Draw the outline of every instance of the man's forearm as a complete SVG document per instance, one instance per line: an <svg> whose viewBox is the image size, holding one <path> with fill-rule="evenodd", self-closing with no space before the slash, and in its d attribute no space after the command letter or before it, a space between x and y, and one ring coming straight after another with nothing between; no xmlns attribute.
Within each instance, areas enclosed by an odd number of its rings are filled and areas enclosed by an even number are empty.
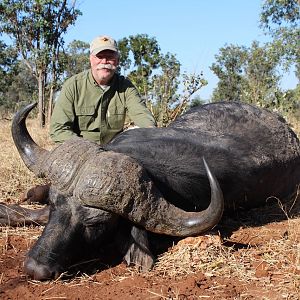
<svg viewBox="0 0 300 300"><path fill-rule="evenodd" d="M65 141L73 137L77 136L77 134L68 126L61 124L50 124L52 125L50 128L50 136L53 141L57 143L60 143Z"/></svg>

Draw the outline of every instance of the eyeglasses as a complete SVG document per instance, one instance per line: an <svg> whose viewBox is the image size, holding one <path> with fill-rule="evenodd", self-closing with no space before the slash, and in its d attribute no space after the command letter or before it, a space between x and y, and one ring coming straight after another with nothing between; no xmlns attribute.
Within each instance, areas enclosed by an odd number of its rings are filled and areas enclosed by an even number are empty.
<svg viewBox="0 0 300 300"><path fill-rule="evenodd" d="M96 55L91 55L94 57L98 59L99 60L107 59L105 60L107 61L114 62L116 61L118 57L117 56L112 54L113 55L107 54L102 54L100 53Z"/></svg>

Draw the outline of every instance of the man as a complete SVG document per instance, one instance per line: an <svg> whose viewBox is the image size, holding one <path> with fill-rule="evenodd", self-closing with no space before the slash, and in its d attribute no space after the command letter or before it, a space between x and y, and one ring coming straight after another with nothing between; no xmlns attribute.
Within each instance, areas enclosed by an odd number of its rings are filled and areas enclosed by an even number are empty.
<svg viewBox="0 0 300 300"><path fill-rule="evenodd" d="M146 107L139 95L137 90L129 80L116 73L119 62L119 54L116 43L110 36L101 36L95 38L90 45L90 61L91 69L80 73L67 80L63 86L52 115L50 126L50 135L54 142L62 142L76 135L101 144L105 144L112 140L114 136L123 130L126 114L137 127L152 127L156 126L154 118Z"/></svg>
<svg viewBox="0 0 300 300"><path fill-rule="evenodd" d="M72 77L65 82L58 99L55 105L50 124L50 136L54 142L62 142L77 135L100 144L108 143L112 138L123 130L126 114L139 127L156 127L154 118L141 99L137 90L130 81L116 73L116 71L119 61L119 54L116 43L110 36L101 36L95 38L90 45L90 59L91 69L80 73ZM41 185L30 189L23 196L21 200L31 202L37 202L44 203L48 202L49 185Z"/></svg>

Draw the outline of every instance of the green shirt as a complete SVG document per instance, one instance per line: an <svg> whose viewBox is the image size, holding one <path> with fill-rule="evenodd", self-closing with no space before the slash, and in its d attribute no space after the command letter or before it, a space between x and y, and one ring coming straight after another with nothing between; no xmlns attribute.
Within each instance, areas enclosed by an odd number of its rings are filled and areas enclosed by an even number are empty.
<svg viewBox="0 0 300 300"><path fill-rule="evenodd" d="M156 124L152 115L139 95L137 90L129 80L115 73L110 86L103 90L95 81L90 70L79 73L67 80L64 84L54 108L50 124L50 136L54 142L62 142L76 135L101 144L107 143L117 134L123 130L126 115L139 127L154 127Z"/></svg>

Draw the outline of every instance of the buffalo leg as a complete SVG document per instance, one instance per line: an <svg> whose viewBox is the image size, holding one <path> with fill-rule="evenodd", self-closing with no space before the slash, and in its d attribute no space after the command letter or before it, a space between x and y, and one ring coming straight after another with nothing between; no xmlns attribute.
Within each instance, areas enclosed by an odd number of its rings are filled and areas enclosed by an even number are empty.
<svg viewBox="0 0 300 300"><path fill-rule="evenodd" d="M29 209L22 207L18 205L8 205L0 202L0 225L4 226L31 225L31 224L38 225L44 225L48 222L49 212L49 208L50 207L46 206L40 209Z"/></svg>
<svg viewBox="0 0 300 300"><path fill-rule="evenodd" d="M142 271L146 271L152 268L154 262L154 258L149 248L149 244L148 240L147 233L144 229L139 228L133 225L130 234L130 240L128 244L128 249L124 257L124 259L128 265L134 264L139 267Z"/></svg>

